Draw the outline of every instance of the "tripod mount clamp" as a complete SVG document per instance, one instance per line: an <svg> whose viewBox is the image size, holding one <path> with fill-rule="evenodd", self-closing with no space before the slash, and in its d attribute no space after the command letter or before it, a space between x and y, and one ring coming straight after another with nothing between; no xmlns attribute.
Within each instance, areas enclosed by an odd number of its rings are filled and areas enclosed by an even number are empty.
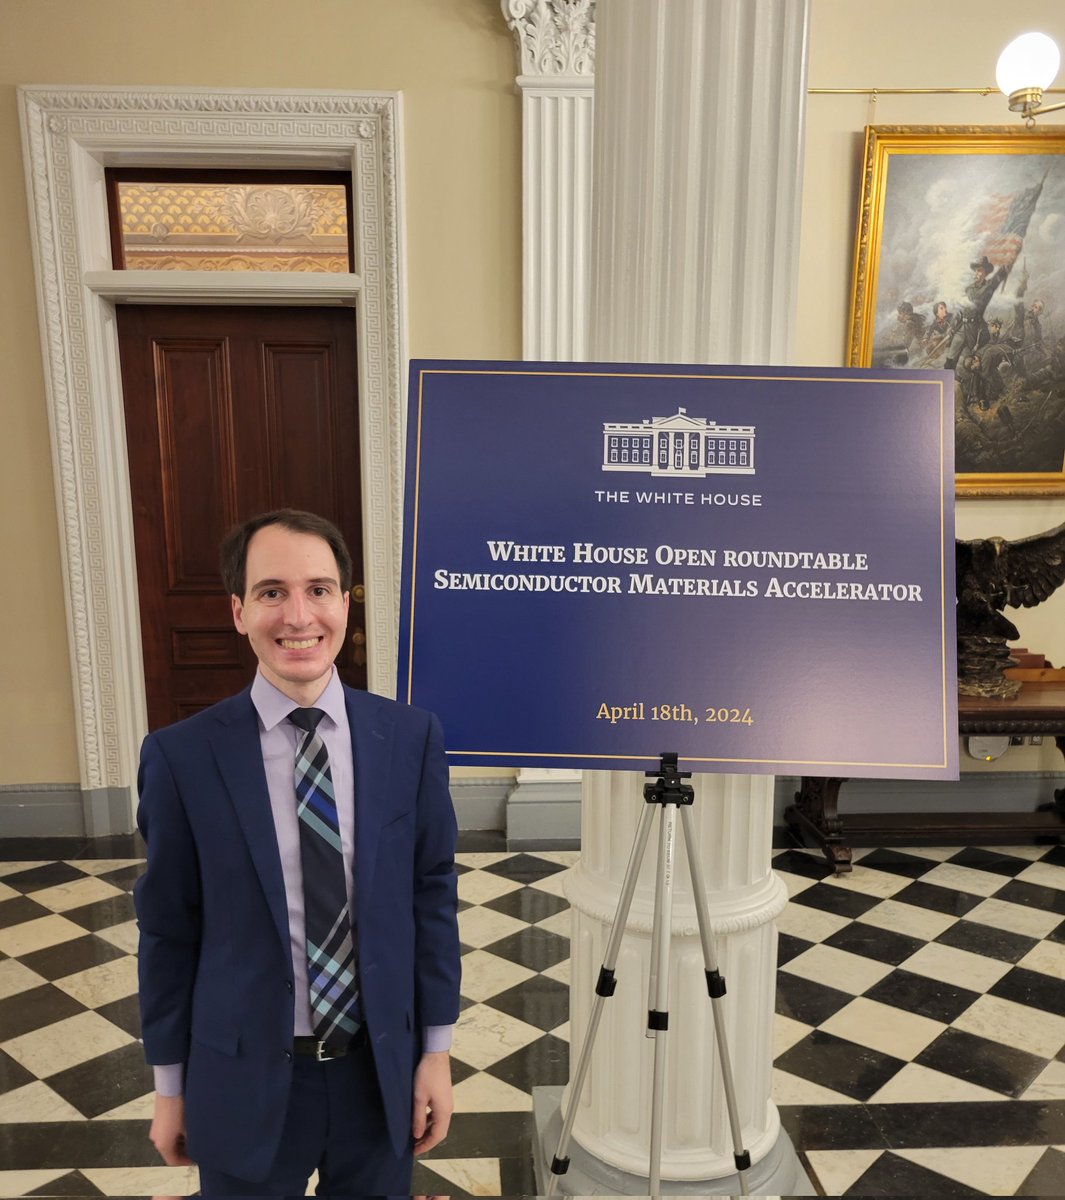
<svg viewBox="0 0 1065 1200"><path fill-rule="evenodd" d="M654 778L655 782L644 784L644 801L649 804L659 804L692 805L694 801L694 788L682 781L691 778L691 772L682 772L678 770L678 754L674 752L661 753L659 767L655 770L644 772L648 778Z"/></svg>

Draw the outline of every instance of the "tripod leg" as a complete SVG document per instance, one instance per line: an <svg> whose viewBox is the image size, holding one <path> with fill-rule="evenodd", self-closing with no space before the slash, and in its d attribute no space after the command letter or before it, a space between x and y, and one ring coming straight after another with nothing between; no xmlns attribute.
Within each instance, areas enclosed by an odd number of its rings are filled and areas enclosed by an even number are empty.
<svg viewBox="0 0 1065 1200"><path fill-rule="evenodd" d="M735 1161L742 1195L748 1195L747 1174L751 1164L749 1152L743 1148L742 1131L726 1036L723 998L726 992L725 982L720 973L710 924L702 866L696 853L691 813L689 807L681 807L681 813L686 851L690 872L702 945L707 984L711 1002L718 1056L730 1125Z"/></svg>
<svg viewBox="0 0 1065 1200"><path fill-rule="evenodd" d="M572 1079L568 1109L565 1115L556 1152L551 1164L551 1174L547 1182L546 1195L554 1196L558 1177L566 1173L569 1166L568 1147L593 1050L605 999L613 994L615 986L614 971L641 864L645 853L654 812L650 805L645 804L634 839L622 886L617 909L608 939L607 947L596 988L596 992L577 1066Z"/></svg>
<svg viewBox="0 0 1065 1200"><path fill-rule="evenodd" d="M648 1033L655 1038L649 1169L649 1188L652 1196L659 1194L661 1185L662 1116L664 1095L670 975L669 969L675 853L677 804L667 803L662 806L655 897L652 945L651 992L649 999Z"/></svg>

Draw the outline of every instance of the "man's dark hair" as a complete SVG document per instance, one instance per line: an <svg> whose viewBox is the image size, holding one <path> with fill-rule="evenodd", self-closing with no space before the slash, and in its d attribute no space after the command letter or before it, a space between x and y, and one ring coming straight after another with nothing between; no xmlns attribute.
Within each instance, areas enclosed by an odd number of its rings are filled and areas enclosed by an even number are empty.
<svg viewBox="0 0 1065 1200"><path fill-rule="evenodd" d="M236 595L243 599L246 587L246 562L248 546L255 533L266 526L277 525L292 532L308 534L322 538L331 548L337 564L341 591L347 592L351 590L353 566L351 556L341 532L333 523L313 513L287 508L260 514L233 528L225 538L220 549L220 571L227 595Z"/></svg>

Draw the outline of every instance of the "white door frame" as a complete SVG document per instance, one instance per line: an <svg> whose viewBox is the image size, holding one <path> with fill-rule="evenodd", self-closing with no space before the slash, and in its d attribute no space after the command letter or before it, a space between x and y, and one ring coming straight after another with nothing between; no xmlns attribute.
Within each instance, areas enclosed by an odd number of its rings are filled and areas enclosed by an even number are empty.
<svg viewBox="0 0 1065 1200"><path fill-rule="evenodd" d="M131 505L114 304L118 303L354 304L358 351L363 527L370 690L394 694L399 600L406 344L406 291L402 211L401 98L398 93L23 86L19 99L61 544L85 827L89 835L128 831L140 741L147 728ZM352 172L354 275L112 271L104 168L130 165L188 167L292 167Z"/></svg>

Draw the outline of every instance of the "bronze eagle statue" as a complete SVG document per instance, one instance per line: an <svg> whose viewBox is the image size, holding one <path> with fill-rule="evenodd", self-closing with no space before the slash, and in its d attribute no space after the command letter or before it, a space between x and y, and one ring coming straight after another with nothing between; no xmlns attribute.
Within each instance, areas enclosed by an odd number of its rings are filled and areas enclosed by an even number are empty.
<svg viewBox="0 0 1065 1200"><path fill-rule="evenodd" d="M1012 697L1020 690L1020 682L1004 677L1004 669L1015 664L1005 643L1020 636L1016 626L1000 611L1005 607L1032 607L1047 599L1065 580L1065 522L1049 531L1011 542L999 537L956 542L957 619L959 691L965 695Z"/></svg>

